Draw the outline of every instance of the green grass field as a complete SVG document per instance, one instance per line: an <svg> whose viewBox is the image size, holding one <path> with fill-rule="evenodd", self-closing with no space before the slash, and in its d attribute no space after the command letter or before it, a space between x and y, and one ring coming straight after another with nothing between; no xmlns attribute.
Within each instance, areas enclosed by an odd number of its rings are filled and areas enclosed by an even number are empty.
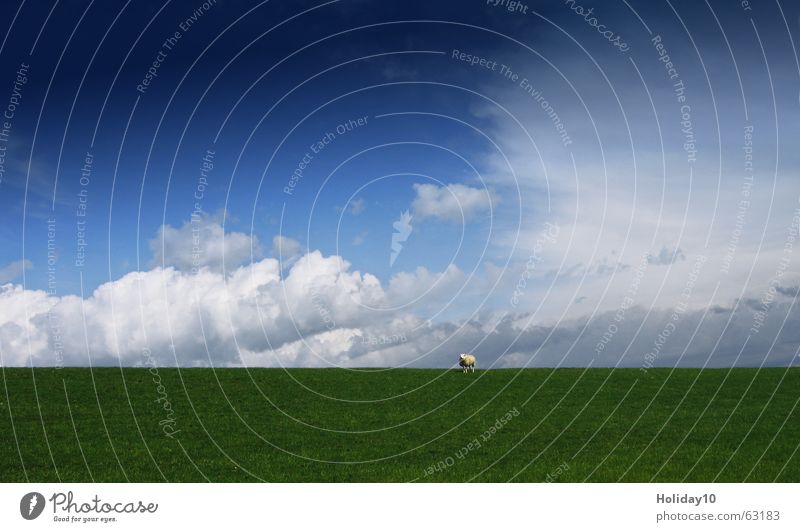
<svg viewBox="0 0 800 532"><path fill-rule="evenodd" d="M543 369L479 371L466 376L456 371L399 369L374 371L245 369L157 369L161 389L148 369L2 369L3 389L0 399L0 482L177 481L485 481L632 481L800 481L800 369L673 370Z"/></svg>

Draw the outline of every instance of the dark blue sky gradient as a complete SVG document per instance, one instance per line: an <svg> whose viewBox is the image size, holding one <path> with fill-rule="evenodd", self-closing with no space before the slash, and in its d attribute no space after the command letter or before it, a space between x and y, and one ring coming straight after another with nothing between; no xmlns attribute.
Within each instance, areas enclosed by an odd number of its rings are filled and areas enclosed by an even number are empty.
<svg viewBox="0 0 800 532"><path fill-rule="evenodd" d="M781 246L796 202L800 119L797 46L800 5L768 2L748 12L736 2L583 2L630 50L622 53L564 2L525 2L527 13L511 12L491 2L247 2L218 0L185 31L179 28L203 2L58 2L53 9L37 3L8 3L0 32L6 37L0 55L0 104L10 93L20 64L30 66L7 146L0 216L0 266L27 259L30 267L7 279L34 290L48 287L47 219L57 220L58 295L81 293L87 294L102 283L156 266L152 240L163 225L179 228L198 206L229 231L255 235L259 242L252 260L270 255L271 240L278 232L300 242L301 248L344 257L357 270L374 274L384 283L400 271L445 271L451 263L466 273L526 263L536 234L547 220L558 220L566 229L582 213L607 213L602 232L632 243L637 231L653 230L634 244L655 254L688 236L699 240L678 245L684 254L720 252L729 243L741 183L743 127L753 126L758 144L757 173L760 206L747 212L749 226L738 253L741 258ZM415 201L415 183L461 184L496 194L495 211L466 220L419 219L398 263L389 265L388 250L393 221ZM545 95L569 133L570 145L562 143L551 119L515 80L452 58L454 49L507 65ZM697 157L688 163L680 106L652 38L660 36L686 88ZM613 261L623 250L610 244L591 254L599 239L577 236L571 247L586 252L559 265L569 273ZM339 126L364 117L366 123L338 135L312 159L288 195L284 190L312 144ZM80 190L86 189L86 262L75 267L77 210ZM211 149L214 161L200 200L195 197L203 161ZM88 151L94 156L89 186L81 186L80 175ZM162 60L146 90L137 90L160 51ZM642 206L634 219L613 214L631 203ZM549 271L536 281L543 290L558 276ZM182 35L168 51L162 43L177 30ZM508 304L508 292L492 300L496 309ZM725 294L728 304L745 296L733 289ZM566 303L586 299L577 287Z"/></svg>

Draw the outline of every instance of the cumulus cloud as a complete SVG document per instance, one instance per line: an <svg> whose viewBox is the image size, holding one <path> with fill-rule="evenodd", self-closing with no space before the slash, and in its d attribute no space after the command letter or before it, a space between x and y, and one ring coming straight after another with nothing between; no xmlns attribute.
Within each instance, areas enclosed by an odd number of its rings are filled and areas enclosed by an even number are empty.
<svg viewBox="0 0 800 532"><path fill-rule="evenodd" d="M203 213L199 215L193 215L191 219L185 222L178 228L168 225L160 226L156 236L149 243L154 258L152 262L153 266L167 267L171 266L181 271L196 271L202 268L206 268L216 272L233 269L260 256L261 252L260 244L256 236L238 232L225 232L220 218Z"/></svg>
<svg viewBox="0 0 800 532"><path fill-rule="evenodd" d="M270 366L383 365L416 357L416 344L396 345L396 339L413 337L411 330L424 324L407 306L412 298L421 302L453 289L463 274L453 265L441 274L421 268L409 274L399 273L384 288L374 275L352 270L350 263L340 256L325 256L318 250L301 255L300 243L281 234L273 238L273 252L291 261L270 257L231 268L232 263L245 261L244 249L256 240L240 241L241 234L223 232L218 221L204 219L198 230L214 260L207 260L198 267L194 257L184 255L183 239L193 238L191 221L179 228L163 226L152 244L159 264L148 271L129 273L118 279L101 285L85 298L74 295L57 296L11 284L0 287L0 365L81 366L113 365L136 366L154 363L166 366ZM229 268L222 269L222 249Z"/></svg>
<svg viewBox="0 0 800 532"><path fill-rule="evenodd" d="M294 341L316 339L319 335L370 323L367 306L380 306L385 296L378 280L373 276L350 271L348 263L339 257L326 257L315 251L298 260L282 280L277 259L268 258L237 268L226 276L207 267L193 274L170 267L130 273L117 280L103 284L85 299L75 296L50 297L46 292L6 284L0 293L0 342L4 365L58 365L60 352L66 365L135 365L145 363L145 353L150 353L160 365L238 365L242 363L239 350L247 353L250 362L260 365L291 363L295 355L284 361L278 359Z"/></svg>
<svg viewBox="0 0 800 532"><path fill-rule="evenodd" d="M413 184L416 195L411 206L414 216L418 219L433 217L455 222L468 221L478 214L490 210L497 201L494 193L486 189L474 188L457 183L440 187L433 184Z"/></svg>
<svg viewBox="0 0 800 532"><path fill-rule="evenodd" d="M12 262L0 269L0 283L5 283L14 280L22 274L24 270L31 268L33 265L31 261L27 259Z"/></svg>
<svg viewBox="0 0 800 532"><path fill-rule="evenodd" d="M742 298L729 305L683 307L676 321L672 307L631 305L621 310L601 310L548 321L540 308L533 312L521 304L510 312L470 308L457 298L465 287L483 292L489 280L471 277L452 263L441 273L420 267L410 272L397 272L384 285L371 273L357 271L341 256L327 256L316 250L301 255L300 243L282 235L273 238L273 251L294 259L281 262L275 257L244 262L243 243L237 244L239 266L222 270L221 253L234 234L223 233L220 224L206 221L206 249L218 250L219 259L195 268L170 247L170 265L132 273L99 286L88 297L54 295L8 283L0 287L0 365L142 366L153 362L163 366L234 366L383 367L387 366L448 367L454 365L456 352L475 352L484 367L565 366L607 366L642 367L647 361L655 366L727 366L796 365L800 309L786 298L771 298L771 291ZM162 227L158 236L174 244L193 228L186 224L180 228ZM536 289L518 284L523 272L509 270L522 299L539 300ZM632 277L619 280L631 295L632 280L649 264L644 254L641 263L624 271ZM797 287L777 287L774 292L794 296ZM639 280L636 286L640 298L652 283ZM573 294L569 303L585 300L588 296ZM674 266L679 269L692 268L688 260ZM669 328L669 333L660 346L654 343ZM690 278L682 269L681 279ZM673 307L683 300L673 299Z"/></svg>
<svg viewBox="0 0 800 532"><path fill-rule="evenodd" d="M413 302L418 302L414 310L420 310L424 307L428 307L431 311L435 312L453 295L464 282L466 275L454 264L449 264L444 272L433 272L422 266L418 267L412 272L400 272L392 276L388 284L387 297L390 305L397 306L407 305Z"/></svg>
<svg viewBox="0 0 800 532"><path fill-rule="evenodd" d="M421 305L396 306L426 292L442 291L445 295L464 282L463 273L453 266L441 274L422 270L395 276L385 289L373 275L352 270L346 259L313 251L298 259L282 277L277 259L268 258L240 267L226 275L206 268L194 274L170 267L132 273L102 285L86 298L71 295L57 297L9 283L0 288L0 362L5 366L40 365L109 365L142 366L153 360L162 366L332 366L363 367L388 366L449 367L455 363L454 353L470 351L478 356L482 367L601 366L642 367L648 361L654 366L718 366L796 365L800 311L790 300L772 300L764 316L761 301L741 299L732 306L682 310L676 321L673 309L630 307L621 315L613 311L543 325L533 312L499 313L484 311L471 318L431 322L420 316ZM660 346L656 341L669 330Z"/></svg>
<svg viewBox="0 0 800 532"><path fill-rule="evenodd" d="M301 246L297 240L281 235L277 235L273 237L272 244L272 256L282 258L284 261L295 258L300 254Z"/></svg>

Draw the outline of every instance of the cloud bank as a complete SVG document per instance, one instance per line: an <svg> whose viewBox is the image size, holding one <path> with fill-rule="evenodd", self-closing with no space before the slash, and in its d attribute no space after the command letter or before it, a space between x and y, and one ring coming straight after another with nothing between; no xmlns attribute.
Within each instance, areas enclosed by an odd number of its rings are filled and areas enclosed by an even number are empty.
<svg viewBox="0 0 800 532"><path fill-rule="evenodd" d="M794 287L771 290L769 297L736 299L729 307L693 308L648 308L632 305L545 325L535 312L501 313L480 309L472 316L458 320L427 320L455 293L469 282L466 274L453 265L440 273L421 268L395 275L385 286L373 275L353 270L342 256L326 256L316 249L298 258L282 270L277 258L266 258L222 272L220 260L212 260L198 269L173 253L173 265L128 274L100 286L88 297L52 295L9 283L0 288L0 360L3 366L140 366L152 363L167 366L448 367L455 365L458 352L475 352L482 367L608 366L648 368L652 366L726 367L797 364L800 332ZM299 243L278 238L274 243L297 254ZM187 228L162 227L158 235L173 238ZM212 238L230 240L213 226L207 234ZM224 244L216 240L209 248L222 251Z"/></svg>

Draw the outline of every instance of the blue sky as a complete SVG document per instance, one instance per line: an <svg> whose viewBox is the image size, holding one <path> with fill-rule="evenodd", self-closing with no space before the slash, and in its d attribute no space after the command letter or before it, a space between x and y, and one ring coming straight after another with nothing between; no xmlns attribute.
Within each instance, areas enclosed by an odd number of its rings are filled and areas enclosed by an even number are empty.
<svg viewBox="0 0 800 532"><path fill-rule="evenodd" d="M800 12L794 4L770 3L750 9L724 2L522 2L526 10L511 11L493 2L218 2L57 3L52 10L23 5L4 21L0 68L9 97L21 64L29 65L9 135L0 192L0 282L12 284L5 295L38 301L7 320L4 351L13 363L53 364L53 331L41 330L42 316L67 315L81 301L99 314L93 332L76 330L76 340L97 333L96 355L107 364L142 362L107 343L118 322L103 320L102 290L109 290L110 307L141 306L170 322L184 318L187 343L160 359L164 364L451 365L455 350L472 350L495 365L640 365L694 276L682 325L657 362L666 365L758 365L767 350L766 365L794 364L793 340L788 337L800 273L786 246L793 238L800 183L797 179L800 76L796 45ZM213 344L235 354L217 361L197 348L194 320L220 301L175 309L168 282L200 284L191 266L193 228L202 251L196 266L216 275L202 293L236 293L236 304L254 303L278 327L288 308L308 313L305 321L286 318L297 334L272 342L268 326L236 321ZM648 266L615 342L616 356L595 360L591 352L631 291L641 257ZM128 275L150 276L165 290L113 304ZM411 230L393 264L390 258L394 223L408 210ZM769 318L747 341L732 334L736 319L750 325L762 305ZM412 338L384 349L360 348L352 338L400 335ZM16 352L25 330L41 340L41 351ZM239 268L258 282L238 293L231 281ZM48 266L48 221L54 219L57 260ZM173 335L141 321L142 339ZM628 45L624 52L598 31L599 24ZM89 177L80 182L87 153L93 156ZM744 157L752 142L752 182ZM76 254L84 243L86 260L76 265ZM142 349L129 331L132 352ZM86 216L76 215L83 196ZM239 345L238 336L260 339ZM302 162L302 178L291 179Z"/></svg>

